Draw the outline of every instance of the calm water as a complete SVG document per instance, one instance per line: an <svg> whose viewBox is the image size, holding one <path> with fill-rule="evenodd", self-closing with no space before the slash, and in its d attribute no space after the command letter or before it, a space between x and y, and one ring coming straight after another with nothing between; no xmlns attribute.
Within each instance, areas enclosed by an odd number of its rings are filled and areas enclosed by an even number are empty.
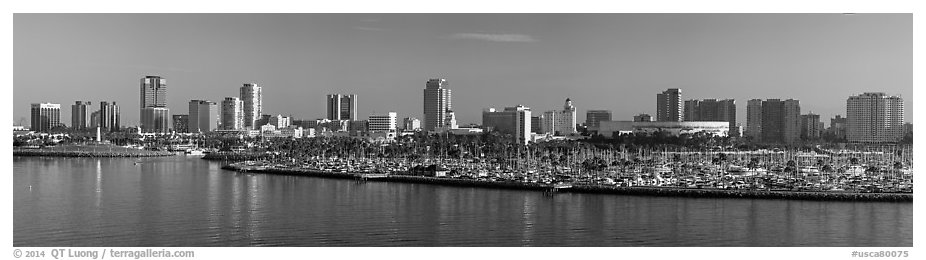
<svg viewBox="0 0 926 260"><path fill-rule="evenodd" d="M400 183L360 182L347 180L237 173L221 170L220 163L181 157L139 159L143 162L134 166L135 159L43 158L14 157L14 246L392 246L912 246L913 203L859 203L767 200L673 198L561 193L552 196L530 191L450 187Z"/></svg>

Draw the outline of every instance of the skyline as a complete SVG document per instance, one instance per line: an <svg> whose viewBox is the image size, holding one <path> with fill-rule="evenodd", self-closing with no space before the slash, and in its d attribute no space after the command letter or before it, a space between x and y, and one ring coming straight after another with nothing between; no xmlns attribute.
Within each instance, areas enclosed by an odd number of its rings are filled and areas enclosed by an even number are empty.
<svg viewBox="0 0 926 260"><path fill-rule="evenodd" d="M325 118L325 95L340 93L359 96L358 115L362 120L374 113L398 112L399 117L423 118L421 92L429 78L446 78L454 92L454 109L461 125L480 122L482 108L525 105L537 113L558 109L566 98L572 99L578 110L578 122L584 122L586 110L612 110L614 120L629 120L638 113L656 114L656 94L671 88L682 88L682 99L737 99L737 122L745 123L747 99L800 99L802 114L817 113L826 125L835 114L846 116L846 98L866 92L883 92L904 97L904 121L912 123L912 14L861 14L849 16L834 14L14 14L14 124L29 116L28 104L46 102L62 104L62 117L70 116L70 104L78 100L115 101L122 106L134 107L138 80L146 75L158 75L170 80L168 106L174 114L186 114L189 100L202 99L220 103L225 97L237 96L240 84L254 82L263 87L265 114L293 115L297 119ZM122 125L137 125L138 119L134 113L122 113ZM75 90L60 86L61 82L75 82L93 89ZM163 35L164 42L149 41L150 35Z"/></svg>

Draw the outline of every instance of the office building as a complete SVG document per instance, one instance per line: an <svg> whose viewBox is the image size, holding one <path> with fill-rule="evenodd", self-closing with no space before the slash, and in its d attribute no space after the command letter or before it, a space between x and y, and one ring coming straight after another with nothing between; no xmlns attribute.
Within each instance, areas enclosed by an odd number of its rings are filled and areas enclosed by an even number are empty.
<svg viewBox="0 0 926 260"><path fill-rule="evenodd" d="M540 133L543 114L538 114L540 115L532 116L531 119L531 129L533 133Z"/></svg>
<svg viewBox="0 0 926 260"><path fill-rule="evenodd" d="M426 83L426 87L423 91L423 112L424 118L423 131L434 131L435 129L446 125L447 113L452 110L452 98L451 89L449 89L449 82L445 79L429 79Z"/></svg>
<svg viewBox="0 0 926 260"><path fill-rule="evenodd" d="M823 130L823 122L820 121L820 116L816 114L810 113L809 114L801 115L801 138L805 140L815 140L820 138Z"/></svg>
<svg viewBox="0 0 926 260"><path fill-rule="evenodd" d="M647 114L643 113L645 114L640 114L633 116L633 122L652 122L654 121L651 115Z"/></svg>
<svg viewBox="0 0 926 260"><path fill-rule="evenodd" d="M837 115L830 120L830 127L826 130L837 139L846 139L846 133L847 119L841 115Z"/></svg>
<svg viewBox="0 0 926 260"><path fill-rule="evenodd" d="M760 139L762 134L762 99L753 99L748 101L747 102L747 121L745 133L744 135L752 138L756 140Z"/></svg>
<svg viewBox="0 0 926 260"><path fill-rule="evenodd" d="M734 99L726 99L722 100L712 99L705 99L701 100L685 100L684 121L700 121L723 122L728 122L730 125L730 129L736 128L736 105ZM737 131L731 131L730 135L735 136Z"/></svg>
<svg viewBox="0 0 926 260"><path fill-rule="evenodd" d="M255 83L245 83L240 89L240 99L242 102L242 128L250 130L257 129L260 127L255 123L262 114L262 88Z"/></svg>
<svg viewBox="0 0 926 260"><path fill-rule="evenodd" d="M217 103L206 100L191 100L189 103L188 131L194 133L203 133L215 130L218 128L219 117L219 111Z"/></svg>
<svg viewBox="0 0 926 260"><path fill-rule="evenodd" d="M382 115L370 115L368 118L368 131L397 131L397 112L389 112Z"/></svg>
<svg viewBox="0 0 926 260"><path fill-rule="evenodd" d="M147 107L141 109L141 131L144 133L170 133L170 116L169 109L165 107Z"/></svg>
<svg viewBox="0 0 926 260"><path fill-rule="evenodd" d="M120 110L118 105L114 102L108 102L104 101L100 103L99 125L102 131L107 131L114 132L119 131L121 127L120 116Z"/></svg>
<svg viewBox="0 0 926 260"><path fill-rule="evenodd" d="M898 142L903 138L904 110L903 100L898 96L889 96L884 93L878 92L869 92L847 98L847 115L846 119L847 123L846 129L848 142L865 143L889 143Z"/></svg>
<svg viewBox="0 0 926 260"><path fill-rule="evenodd" d="M145 76L140 83L140 123L142 131L147 132L166 132L169 127L165 122L169 121L169 115L164 114L167 106L167 80L158 76ZM102 124L112 126L112 115L104 112L101 115ZM118 127L111 127L109 131L115 131ZM112 106L115 106L115 102L113 102ZM158 109L148 109L150 108L160 108Z"/></svg>
<svg viewBox="0 0 926 260"><path fill-rule="evenodd" d="M89 122L89 126L94 129L97 127L100 127L101 123L101 111L97 110L91 113L90 112Z"/></svg>
<svg viewBox="0 0 926 260"><path fill-rule="evenodd" d="M421 130L421 123L419 119L411 117L408 117L403 119L404 132L405 131L417 131Z"/></svg>
<svg viewBox="0 0 926 260"><path fill-rule="evenodd" d="M540 117L540 131L536 133L545 134L552 134L558 136L563 136L577 133L576 126L577 121L576 118L576 109L573 105L571 99L567 98L564 104L563 110L545 111Z"/></svg>
<svg viewBox="0 0 926 260"><path fill-rule="evenodd" d="M768 143L795 143L800 140L801 128L801 118L799 101L791 99L786 100L774 99L769 99L762 102L761 109L761 130L760 141Z"/></svg>
<svg viewBox="0 0 926 260"><path fill-rule="evenodd" d="M37 132L49 132L49 130L60 125L60 104L46 103L33 103L31 106L31 123L30 130Z"/></svg>
<svg viewBox="0 0 926 260"><path fill-rule="evenodd" d="M71 111L72 115L71 122L71 128L75 130L84 130L90 128L95 128L95 126L87 125L90 118L90 113L92 113L91 105L91 101L75 101L75 104L72 105Z"/></svg>
<svg viewBox="0 0 926 260"><path fill-rule="evenodd" d="M140 108L155 107L167 107L167 80L158 76L147 76L141 79L140 90Z"/></svg>
<svg viewBox="0 0 926 260"><path fill-rule="evenodd" d="M513 107L506 107L503 111L499 111L494 108L489 108L483 111L482 116L483 120L482 124L485 131L497 131L503 133L512 135L515 142L522 144L527 144L531 139L531 112L530 108L520 105Z"/></svg>
<svg viewBox="0 0 926 260"><path fill-rule="evenodd" d="M597 129L600 121L612 121L612 112L609 110L588 110L586 114L586 126L592 129Z"/></svg>
<svg viewBox="0 0 926 260"><path fill-rule="evenodd" d="M274 125L277 129L285 128L291 125L291 118L286 116L278 115L274 116L271 116L269 121L268 124Z"/></svg>
<svg viewBox="0 0 926 260"><path fill-rule="evenodd" d="M237 97L226 97L221 104L221 123L220 128L224 130L240 130L244 129L244 113L243 109L244 105L243 101Z"/></svg>
<svg viewBox="0 0 926 260"><path fill-rule="evenodd" d="M351 94L347 95L337 94L327 95L327 119L332 120L358 120L357 113L357 95Z"/></svg>
<svg viewBox="0 0 926 260"><path fill-rule="evenodd" d="M189 115L172 115L171 117L172 119L173 131L179 133L189 133Z"/></svg>
<svg viewBox="0 0 926 260"><path fill-rule="evenodd" d="M681 90L677 88L671 88L661 93L657 94L657 110L656 121L684 121L683 107L682 103Z"/></svg>

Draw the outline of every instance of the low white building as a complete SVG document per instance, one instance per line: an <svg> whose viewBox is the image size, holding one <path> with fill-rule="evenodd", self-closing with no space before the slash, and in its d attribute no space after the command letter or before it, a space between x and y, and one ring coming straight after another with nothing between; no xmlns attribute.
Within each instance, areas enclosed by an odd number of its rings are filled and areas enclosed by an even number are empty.
<svg viewBox="0 0 926 260"><path fill-rule="evenodd" d="M728 136L729 132L729 122L686 121L679 122L675 121L646 121L642 122L628 121L600 121L599 126L598 133L606 137L612 137L616 133L620 134L625 133L645 133L649 134L661 131L665 131L671 135L676 136L683 134L691 134L700 132L704 132L716 136Z"/></svg>

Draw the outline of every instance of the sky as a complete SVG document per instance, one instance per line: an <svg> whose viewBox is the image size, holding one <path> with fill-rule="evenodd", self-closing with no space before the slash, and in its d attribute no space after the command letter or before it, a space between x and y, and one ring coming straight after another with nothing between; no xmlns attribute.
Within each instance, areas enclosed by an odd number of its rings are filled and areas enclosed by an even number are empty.
<svg viewBox="0 0 926 260"><path fill-rule="evenodd" d="M123 126L139 124L139 80L147 75L160 75L168 81L168 104L172 114L187 114L190 99L220 100L236 95L244 82L262 85L264 114L292 115L295 119L324 118L326 94L358 94L358 117L395 111L399 117L422 117L422 93L428 78L447 78L453 91L452 104L460 124L481 124L481 111L486 107L528 106L535 113L561 108L568 97L578 109L578 122L584 122L586 110L611 109L614 120L629 120L638 113L656 114L656 94L670 88L681 88L683 99L732 98L737 102L737 121L745 126L747 99L800 99L801 113L818 113L827 126L834 115L845 115L847 97L865 92L883 92L904 97L906 121L912 121L912 33L912 14L410 14L13 14L13 123L29 125L29 104L46 102L62 104L61 122L70 125L70 105L78 100L118 102Z"/></svg>

